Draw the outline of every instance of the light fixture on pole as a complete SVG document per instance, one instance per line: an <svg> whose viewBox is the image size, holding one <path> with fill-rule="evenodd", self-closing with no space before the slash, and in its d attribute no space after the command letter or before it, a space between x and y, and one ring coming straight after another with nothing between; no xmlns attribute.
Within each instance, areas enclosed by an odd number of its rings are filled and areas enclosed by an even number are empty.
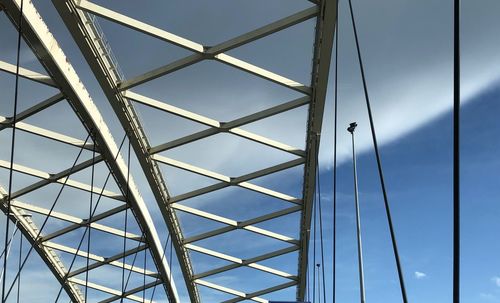
<svg viewBox="0 0 500 303"><path fill-rule="evenodd" d="M359 203L358 188L357 173L356 158L355 143L354 132L357 126L357 122L352 122L347 129L350 134L351 132L352 144L352 160L353 164L354 186L354 191L356 214L357 237L358 249L358 262L359 270L360 292L360 299L361 303L365 303L366 300L365 295L364 274L363 267L362 244L361 235L361 227L360 214Z"/></svg>

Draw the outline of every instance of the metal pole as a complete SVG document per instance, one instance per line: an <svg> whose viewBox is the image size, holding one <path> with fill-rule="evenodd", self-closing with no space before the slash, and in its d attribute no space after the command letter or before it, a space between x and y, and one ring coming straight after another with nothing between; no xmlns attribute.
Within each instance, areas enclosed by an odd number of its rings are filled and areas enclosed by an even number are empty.
<svg viewBox="0 0 500 303"><path fill-rule="evenodd" d="M357 233L358 255L359 276L360 284L360 302L365 303L366 300L365 295L364 274L363 267L362 244L361 235L361 226L359 204L358 187L357 174L356 159L355 146L354 131L357 126L356 121L350 124L347 130L351 133L352 143L353 172L354 178L354 189L355 201L356 215Z"/></svg>
<svg viewBox="0 0 500 303"><path fill-rule="evenodd" d="M460 90L460 0L454 0L454 77L453 92L454 96L453 111L453 303L460 303L460 97L461 99Z"/></svg>
<svg viewBox="0 0 500 303"><path fill-rule="evenodd" d="M321 291L320 274L320 264L316 264L317 269L318 289L318 297L319 303L321 303Z"/></svg>

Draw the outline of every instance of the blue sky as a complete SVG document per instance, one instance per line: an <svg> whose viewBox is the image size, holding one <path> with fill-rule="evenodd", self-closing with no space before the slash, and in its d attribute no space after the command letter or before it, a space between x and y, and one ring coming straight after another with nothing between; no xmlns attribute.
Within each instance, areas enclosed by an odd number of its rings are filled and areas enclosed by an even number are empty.
<svg viewBox="0 0 500 303"><path fill-rule="evenodd" d="M383 147L381 153L397 236L410 302L445 302L451 300L451 233L452 229L451 162L451 112L447 112L431 122L400 139ZM464 302L497 302L500 289L495 282L500 262L497 257L498 243L494 238L499 226L497 218L500 211L498 207L498 168L499 162L496 158L500 145L494 140L500 129L495 113L500 92L500 86L494 86L463 107L462 136L462 208L463 212L462 233L462 294ZM367 289L367 300L374 302L399 302L399 288L380 188L376 171L376 163L372 151L360 155L358 159L361 212ZM338 256L338 300L344 302L358 302L357 278L354 205L352 191L352 168L349 162L338 166L339 179L338 186L339 219ZM331 171L323 171L322 181L325 185L325 201L329 201L331 186ZM348 132L340 129L340 136L348 136ZM419 278L417 272L425 274Z"/></svg>
<svg viewBox="0 0 500 303"><path fill-rule="evenodd" d="M389 195L410 302L451 302L451 70L451 1L379 1L353 0L363 54ZM500 6L496 0L463 1L463 119L462 123L463 279L463 302L500 302L500 264L495 236L500 226L498 222L498 160L500 123L496 117L500 95L500 44L498 37ZM346 1L342 1L340 12L339 92L338 241L338 302L358 302L356 250L349 137L345 127L354 120L358 122L359 180L367 292L369 302L400 302L398 284L371 142ZM175 74L138 87L134 91L213 118L225 121L295 98L299 95L215 62L203 62ZM219 1L191 1L151 1L151 6L137 6L136 1L96 2L204 44L212 45L310 6L309 2L300 0ZM310 20L285 31L235 50L231 54L304 83L309 83L314 22ZM236 138L220 135L204 142L168 152L168 156L235 177L292 158ZM126 76L131 77L188 54L183 50L100 19L102 26ZM89 91L118 141L124 133L81 54L50 2L35 4ZM288 206L281 202L240 189L231 188L183 203L237 220L242 220ZM332 74L326 109L320 158L326 241L327 285L331 285L331 265L332 87ZM302 108L250 125L246 129L301 148L304 143L306 109ZM204 128L192 123L137 105L151 142L161 143ZM20 147L32 150L18 156L19 161L48 171L69 166L76 151L52 146L20 135ZM232 232L199 245L244 258L251 257L282 246L245 232ZM28 121L84 139L83 131L64 103ZM214 281L247 291L256 290L271 277L253 270L243 269L215 277ZM254 182L300 196L302 171L302 166ZM170 189L177 195L214 181L164 166ZM133 172L163 240L166 236L162 218L138 164L134 159ZM15 32L3 14L0 18L0 41L11 41L0 46L0 60L15 63ZM54 92L22 80L21 109ZM180 215L185 234L192 235L221 225L187 215ZM297 215L258 225L291 236L297 236ZM61 209L84 217L87 201L76 191L69 190ZM1 115L8 116L13 90L13 77L1 74ZM289 272L296 271L296 253L262 263ZM196 273L227 263L192 252ZM55 190L49 189L26 197L30 202L48 204ZM21 60L24 67L42 70L24 45ZM40 261L35 258L26 275L40 276L47 273ZM174 275L182 299L187 300L178 265L174 259ZM200 288L207 303L231 297ZM274 299L292 300L296 291L292 288L267 297ZM40 287L50 302L57 287L54 280ZM109 219L105 222L120 228L122 217ZM96 248L96 253L111 254L112 246ZM97 280L111 279L102 272L90 276ZM15 176L16 187L31 179ZM75 241L82 233L75 233L62 240ZM1 143L7 142L9 133L1 132ZM2 148L1 159L6 161L9 150ZM76 177L82 181L89 181L87 172ZM0 183L5 186L7 176L3 170ZM51 228L64 226L54 222ZM102 235L101 242L111 241ZM80 202L76 209L71 202ZM34 201L43 197L47 202Z"/></svg>

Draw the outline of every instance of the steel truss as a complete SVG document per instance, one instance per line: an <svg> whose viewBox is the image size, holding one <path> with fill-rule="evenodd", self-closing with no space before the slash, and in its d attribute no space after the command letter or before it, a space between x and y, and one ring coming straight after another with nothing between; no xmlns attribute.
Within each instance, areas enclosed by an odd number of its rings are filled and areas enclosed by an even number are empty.
<svg viewBox="0 0 500 303"><path fill-rule="evenodd" d="M202 285L234 296L229 302L248 300L259 302L269 302L262 295L293 286L297 286L297 298L302 301L306 284L309 231L316 178L317 157L335 25L337 1L311 1L314 6L214 46L208 47L86 0L52 0L80 48L128 135L169 229L185 281L191 302L201 302L197 286ZM139 85L197 63L205 60L213 60L233 67L303 94L301 98L228 122L221 122L202 115L185 110L134 92L130 90ZM295 156L294 160L238 177L230 177L164 156L159 153L203 139L219 133L229 133ZM305 85L229 55L226 52L313 18L317 20L311 85ZM124 79L101 30L94 21L97 16L190 51L190 55L129 79ZM225 188L231 186L237 186L282 200L291 204L289 208L242 222L182 205L178 202ZM306 149L302 150L239 128L250 123L288 111L306 105L309 110ZM289 244L287 248L245 260L195 245L194 242L219 235L237 229L242 229ZM134 108L134 103L141 103L151 108L202 124L211 128L156 146L151 146ZM243 266L246 266L288 279L287 282L251 293L246 293L209 282L202 278ZM254 179L282 171L300 165L304 165L303 197L294 197L251 183ZM219 181L218 183L176 196L171 196L159 166L160 164L174 167ZM295 239L255 226L255 224L296 212L301 212L300 239ZM177 215L179 211L228 225L190 238L184 238ZM258 262L298 250L299 254L297 274L291 274L258 264ZM206 272L194 273L188 251L194 251L228 261L233 264Z"/></svg>
<svg viewBox="0 0 500 303"><path fill-rule="evenodd" d="M101 115L53 36L50 32L31 1L24 1L22 13L22 37L46 70L47 75L21 68L18 76L61 90L57 94L17 114L16 130L32 134L41 138L97 152L94 158L76 164L73 168L54 173L42 171L14 163L11 168L16 172L38 178L37 182L22 188L12 193L10 215L7 206L8 193L0 187L0 206L9 219L17 224L23 234L47 265L73 302L85 302L81 287L86 285L85 281L78 279L78 275L103 266L114 266L154 278L154 282L124 292L91 282L87 286L112 296L101 302L110 302L123 298L138 302L145 302L136 293L162 283L171 302L179 302L175 284L171 279L170 268L164 257L164 252L150 214L132 178L128 176L128 169L110 132ZM119 206L87 218L81 218L23 202L18 199L35 190L57 183L89 193L89 191L120 202ZM137 243L137 247L112 256L101 256L86 252L67 245L59 244L53 241L70 232L86 226L99 231L121 238L125 238ZM85 129L92 135L93 142L86 143L82 140L23 122L27 118L65 100L68 102ZM72 175L100 162L105 163L121 192L117 193L71 179ZM99 220L130 210L143 234L139 235L102 224ZM41 233L26 213L35 213L71 223L66 227L48 234ZM123 257L145 250L149 251L154 261L156 270L152 271L129 264L122 263ZM20 0L0 0L0 6L17 30L20 22ZM89 266L68 271L56 252L63 252L92 260ZM0 130L14 127L12 117L0 117ZM16 66L9 63L0 61L0 71L16 74ZM12 163L0 160L0 168L10 169Z"/></svg>

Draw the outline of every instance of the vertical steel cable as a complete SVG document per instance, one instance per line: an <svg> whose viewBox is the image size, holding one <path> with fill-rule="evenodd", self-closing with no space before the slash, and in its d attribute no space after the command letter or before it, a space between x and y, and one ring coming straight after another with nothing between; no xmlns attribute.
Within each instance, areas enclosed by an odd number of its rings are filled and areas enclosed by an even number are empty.
<svg viewBox="0 0 500 303"><path fill-rule="evenodd" d="M143 286L142 299L143 303L145 303L145 299L146 293L145 295L146 289L146 276L147 258L147 250L144 250L144 260L143 277Z"/></svg>
<svg viewBox="0 0 500 303"><path fill-rule="evenodd" d="M318 133L317 145L317 149L316 160L317 164L316 171L317 184L316 197L318 204L319 225L320 233L320 242L321 264L324 266L321 266L322 274L323 298L323 302L327 303L326 302L326 296L325 267L324 248L323 231L322 212L321 189L321 183L319 163L319 154L320 144L319 135ZM320 280L317 282L320 283Z"/></svg>
<svg viewBox="0 0 500 303"><path fill-rule="evenodd" d="M337 22L335 40L335 63L334 108L334 129L333 152L333 228L333 232L332 265L332 302L335 303L336 301L336 263L337 221L336 210L337 212L337 196L336 194L337 190L336 185L337 187L337 130L338 94L338 70L339 34L339 6L340 8L339 2L341 1L337 1L337 16L336 18Z"/></svg>
<svg viewBox="0 0 500 303"><path fill-rule="evenodd" d="M454 79L453 92L454 96L453 109L453 303L460 303L460 97L461 99L460 92L460 0L454 0Z"/></svg>
<svg viewBox="0 0 500 303"><path fill-rule="evenodd" d="M22 259L23 241L23 237L22 233L20 233L19 238L20 242L19 249L18 270L20 269L22 263ZM17 291L17 295L16 302L19 303L20 303L20 299L21 283L21 275L20 275L17 282L18 284Z"/></svg>
<svg viewBox="0 0 500 303"><path fill-rule="evenodd" d="M351 0L349 0L349 4L351 19L353 27L360 70L362 79L365 98L369 119L371 132L377 163L378 172L382 191L384 200L384 204L389 227L393 251L396 263L402 298L404 303L408 303L404 279L403 272L400 260L396 239L392 219L383 173L380 154L379 152L375 129L373 119L369 97L364 70L357 31Z"/></svg>
<svg viewBox="0 0 500 303"><path fill-rule="evenodd" d="M87 297L88 299L88 290L89 270L90 260L91 228L91 222L93 207L93 193L94 183L95 161L95 146L96 148L95 138L93 138L92 160L91 173L90 193L89 214L89 218L87 224L88 231L87 240L87 247L86 262L85 285L85 302L88 302Z"/></svg>
<svg viewBox="0 0 500 303"><path fill-rule="evenodd" d="M317 223L317 210L316 199L313 199L313 250L313 280L312 287L313 291L312 296L312 302L316 302L315 297L316 299L316 267L315 269L316 263L316 245L317 235L316 231Z"/></svg>
<svg viewBox="0 0 500 303"><path fill-rule="evenodd" d="M9 179L7 201L7 213L6 217L5 240L4 251L7 251L8 243L9 229L10 225L9 218L11 211L11 199L13 183L13 171L16 133L17 111L18 102L19 86L20 53L21 46L22 32L23 0L21 0L18 30L17 45L16 64L15 85L14 102L12 124L12 128L11 145L10 156ZM2 303L4 303L6 299L5 296L6 280L7 272L7 254L5 254L3 265L2 293Z"/></svg>
<svg viewBox="0 0 500 303"><path fill-rule="evenodd" d="M163 260L166 254L166 250L169 242L170 236L170 234L168 234L167 239L163 248L163 252L162 256L160 260L160 262L163 262ZM151 297L149 301L152 302L154 298L156 288L157 284L155 282L155 284L152 291ZM157 283L158 279L158 277L156 280Z"/></svg>
<svg viewBox="0 0 500 303"><path fill-rule="evenodd" d="M310 287L310 273L311 275L310 267L310 263L308 259L309 258L306 258L307 266L306 265L307 270L306 275L306 280L307 290L306 288L307 294L307 301L310 302L310 296L311 298L310 292L311 294ZM306 234L306 236L308 239L307 243L310 243L310 229ZM314 268L313 269L314 271ZM314 276L314 273L313 274Z"/></svg>
<svg viewBox="0 0 500 303"><path fill-rule="evenodd" d="M125 236L123 242L123 251L124 255L122 259L123 266L122 267L122 280L121 282L122 294L125 292L125 263L126 259L125 255L127 239L126 234L127 234L128 220L128 208L126 208L125 211L124 226L124 230ZM128 205L129 201L129 189L128 184L129 186L130 170L130 160L131 148L131 144L130 139L128 144L127 161L127 178L126 183L127 185L125 199L126 197L126 202ZM123 296L121 296L120 301L121 302L123 302Z"/></svg>
<svg viewBox="0 0 500 303"><path fill-rule="evenodd" d="M173 241L170 241L170 249L169 264L168 263L170 270L169 281L172 281L172 274L173 270L172 263L173 245Z"/></svg>

